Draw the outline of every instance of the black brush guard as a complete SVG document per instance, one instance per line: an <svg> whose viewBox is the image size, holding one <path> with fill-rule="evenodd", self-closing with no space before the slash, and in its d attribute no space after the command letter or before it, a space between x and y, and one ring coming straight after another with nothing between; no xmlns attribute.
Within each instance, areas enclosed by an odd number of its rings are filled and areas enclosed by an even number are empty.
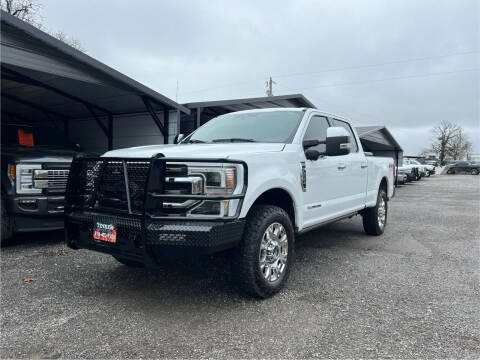
<svg viewBox="0 0 480 360"><path fill-rule="evenodd" d="M185 251L190 250L201 253L214 253L234 246L242 239L244 220L238 219L248 184L248 171L246 163L242 161L226 159L201 159L167 158L160 154L150 158L112 158L77 156L72 163L66 190L65 205L65 233L67 244L74 249L85 248L111 254L117 257L147 263L155 263L159 253L169 248L180 248ZM171 165L184 168L186 163L193 164L211 163L238 164L243 166L243 186L241 194L221 195L165 194L165 179ZM169 208L164 208L163 203L167 201L192 200L205 201L235 200L239 201L235 215L220 217L193 217L169 213ZM117 240L114 244L93 239L94 225L97 222L116 225Z"/></svg>

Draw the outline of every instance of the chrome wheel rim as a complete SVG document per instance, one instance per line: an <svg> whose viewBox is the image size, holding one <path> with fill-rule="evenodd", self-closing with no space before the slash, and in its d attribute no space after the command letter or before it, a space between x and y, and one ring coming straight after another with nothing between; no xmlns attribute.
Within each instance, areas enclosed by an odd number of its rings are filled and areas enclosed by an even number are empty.
<svg viewBox="0 0 480 360"><path fill-rule="evenodd" d="M381 197L380 202L378 208L378 224L381 229L384 227L386 219L386 203L383 197Z"/></svg>
<svg viewBox="0 0 480 360"><path fill-rule="evenodd" d="M282 224L275 222L268 226L263 235L261 241L259 255L259 265L261 274L266 281L271 282L278 280L285 271L287 265L288 251L288 237L285 229Z"/></svg>

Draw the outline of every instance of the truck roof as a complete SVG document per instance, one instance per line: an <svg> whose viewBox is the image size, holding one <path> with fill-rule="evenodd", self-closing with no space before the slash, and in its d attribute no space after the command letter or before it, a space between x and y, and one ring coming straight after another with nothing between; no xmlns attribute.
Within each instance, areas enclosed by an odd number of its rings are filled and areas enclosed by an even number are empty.
<svg viewBox="0 0 480 360"><path fill-rule="evenodd" d="M283 111L292 111L305 112L309 111L314 112L317 114L322 115L328 117L332 117L336 119L345 121L350 122L349 120L342 116L335 114L334 114L317 109L313 108L301 107L303 108L293 107L286 107L284 108L266 108L258 109L244 110L234 112L236 113L255 113L260 112Z"/></svg>

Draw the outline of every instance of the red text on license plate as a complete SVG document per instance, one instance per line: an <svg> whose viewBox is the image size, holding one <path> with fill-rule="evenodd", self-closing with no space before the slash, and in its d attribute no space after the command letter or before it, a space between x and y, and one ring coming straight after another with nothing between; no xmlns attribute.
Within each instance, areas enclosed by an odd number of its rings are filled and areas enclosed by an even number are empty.
<svg viewBox="0 0 480 360"><path fill-rule="evenodd" d="M112 224L108 224L97 222L96 222L94 227L93 236L94 239L103 241L111 243L116 243L116 229L114 225Z"/></svg>

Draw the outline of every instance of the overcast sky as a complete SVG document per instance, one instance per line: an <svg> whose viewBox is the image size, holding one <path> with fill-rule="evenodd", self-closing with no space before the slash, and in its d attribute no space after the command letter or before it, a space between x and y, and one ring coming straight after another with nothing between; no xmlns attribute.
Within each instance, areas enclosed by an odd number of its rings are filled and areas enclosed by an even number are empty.
<svg viewBox="0 0 480 360"><path fill-rule="evenodd" d="M265 82L270 75L275 80L274 95L302 93L320 109L346 116L356 125L386 124L408 155L416 154L430 144L430 129L441 120L450 120L462 125L474 143L475 151L480 152L480 0L446 0L278 1L152 1L123 1L119 0L85 1L41 0L43 21L48 29L64 32L77 38L86 49L88 54L172 99L176 100L178 83L178 102L185 102L259 96L265 95Z"/></svg>

